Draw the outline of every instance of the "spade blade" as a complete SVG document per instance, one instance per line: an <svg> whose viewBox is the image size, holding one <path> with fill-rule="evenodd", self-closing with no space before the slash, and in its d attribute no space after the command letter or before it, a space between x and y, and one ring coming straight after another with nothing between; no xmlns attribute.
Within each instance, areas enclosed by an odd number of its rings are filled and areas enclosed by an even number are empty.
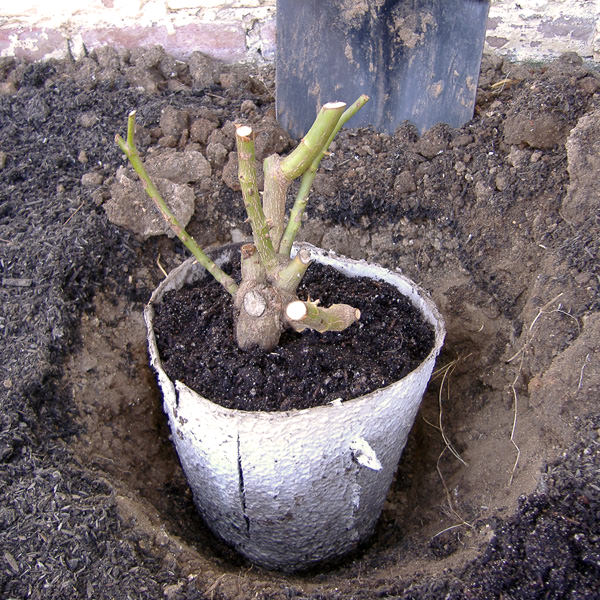
<svg viewBox="0 0 600 600"><path fill-rule="evenodd" d="M405 120L411 120L421 132L442 121L457 128L472 118L489 8L489 0L277 0L276 108L279 122L293 137L301 137L310 127L320 106L329 101L343 100L349 104L365 92L372 100L352 119L352 126L372 125L378 131L392 133Z"/></svg>

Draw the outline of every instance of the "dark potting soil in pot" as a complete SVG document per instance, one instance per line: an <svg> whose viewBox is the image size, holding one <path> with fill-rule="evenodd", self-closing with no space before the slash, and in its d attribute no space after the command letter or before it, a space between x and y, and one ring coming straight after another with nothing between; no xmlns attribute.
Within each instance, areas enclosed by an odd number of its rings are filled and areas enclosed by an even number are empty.
<svg viewBox="0 0 600 600"><path fill-rule="evenodd" d="M434 331L408 299L387 283L366 278L349 278L330 267L312 264L298 290L300 299L319 298L324 307L339 301L347 303L361 310L361 320L342 332L284 332L277 348L272 351L241 351L235 343L231 298L211 277L165 294L162 303L157 305L154 324L158 347L164 369L172 380L180 380L202 395L228 408L271 411L307 408L328 403L338 398L349 400L393 383L411 372L426 358L434 343Z"/></svg>

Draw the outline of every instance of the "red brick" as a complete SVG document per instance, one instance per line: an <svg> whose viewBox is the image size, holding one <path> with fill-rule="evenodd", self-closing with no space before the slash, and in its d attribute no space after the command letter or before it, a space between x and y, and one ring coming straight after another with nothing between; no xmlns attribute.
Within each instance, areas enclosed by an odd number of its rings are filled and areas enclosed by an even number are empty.
<svg viewBox="0 0 600 600"><path fill-rule="evenodd" d="M136 47L156 45L157 44L164 45L167 33L165 26L157 26L155 27L137 27L107 28L90 30L86 30L81 32L82 39L88 50L90 50L96 47L108 45L123 48L131 49Z"/></svg>
<svg viewBox="0 0 600 600"><path fill-rule="evenodd" d="M184 57L196 50L200 51L227 62L234 62L244 58L246 51L246 39L245 32L239 23L197 23L176 28L175 32L169 35L165 48L171 55Z"/></svg>
<svg viewBox="0 0 600 600"><path fill-rule="evenodd" d="M53 29L17 27L13 28L0 29L0 51L13 47L14 56L28 59L29 60L38 60L57 50L66 53L67 47L67 40L62 33ZM14 44L14 38L16 38L16 44Z"/></svg>
<svg viewBox="0 0 600 600"><path fill-rule="evenodd" d="M227 23L206 24L201 23L187 25L176 28L173 33L168 33L166 26L112 28L89 30L82 32L83 41L88 49L100 46L107 45L132 49L138 47L159 44L170 54L177 58L185 58L194 51L198 50L221 60L232 62L242 59L246 51L244 30L239 25Z"/></svg>

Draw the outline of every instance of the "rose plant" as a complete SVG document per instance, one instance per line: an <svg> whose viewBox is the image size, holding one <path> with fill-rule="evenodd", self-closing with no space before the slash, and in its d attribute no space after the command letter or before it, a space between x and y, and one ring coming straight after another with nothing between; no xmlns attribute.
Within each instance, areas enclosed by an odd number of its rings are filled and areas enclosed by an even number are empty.
<svg viewBox="0 0 600 600"><path fill-rule="evenodd" d="M319 306L319 300L299 300L296 291L311 261L309 253L302 249L292 257L292 247L301 225L302 218L319 164L339 130L370 99L364 95L347 108L344 102L330 102L323 105L309 131L294 150L285 158L273 153L264 160L264 190L261 195L258 188L254 144L254 132L250 126L240 125L236 130L238 174L245 207L252 230L253 242L241 246L241 280L239 284L219 267L198 245L180 224L147 173L135 144L135 110L129 114L126 140L117 134L116 141L141 179L148 194L174 232L199 262L231 295L234 301L235 337L238 346L245 351L256 347L269 351L278 344L282 331L288 327L300 332L307 328L321 332L345 330L360 318L360 310L346 304L337 304L327 307ZM299 177L303 177L286 224L285 209L287 193L292 182Z"/></svg>

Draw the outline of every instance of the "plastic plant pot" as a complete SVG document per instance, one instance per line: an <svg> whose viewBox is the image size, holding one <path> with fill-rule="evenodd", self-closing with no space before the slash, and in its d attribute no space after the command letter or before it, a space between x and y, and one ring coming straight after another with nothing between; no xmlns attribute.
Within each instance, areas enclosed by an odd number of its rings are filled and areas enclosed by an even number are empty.
<svg viewBox="0 0 600 600"><path fill-rule="evenodd" d="M164 293L207 276L206 272L191 258L169 274L154 292L145 310L151 365L156 370L174 443L199 511L212 531L253 562L266 568L292 572L347 553L368 537L374 529L445 336L444 323L434 304L417 285L399 273L374 265L341 257L307 244L298 244L294 248L306 247L316 262L332 266L349 277L362 276L386 281L408 297L435 330L435 344L422 364L399 381L360 397L344 399L314 408L281 412L251 412L224 408L190 389L183 382L170 380L162 367L153 329L154 304L161 302ZM218 264L238 259L239 245L222 247L215 255Z"/></svg>

